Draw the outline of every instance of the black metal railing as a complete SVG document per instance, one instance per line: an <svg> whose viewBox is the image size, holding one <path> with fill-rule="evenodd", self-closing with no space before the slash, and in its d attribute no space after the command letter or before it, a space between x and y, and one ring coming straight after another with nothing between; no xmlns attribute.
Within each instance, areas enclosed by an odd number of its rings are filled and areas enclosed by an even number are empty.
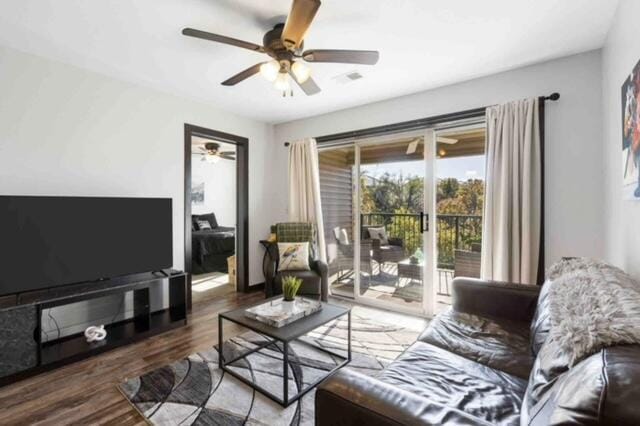
<svg viewBox="0 0 640 426"><path fill-rule="evenodd" d="M438 255L437 267L441 269L454 269L455 249L470 250L478 250L482 236L482 216L478 215L437 214L436 223L436 240ZM419 248L424 251L422 247L422 236L420 226L420 214L407 214L379 213L361 213L361 227L376 226L384 226L389 237L402 239L407 256L411 255Z"/></svg>

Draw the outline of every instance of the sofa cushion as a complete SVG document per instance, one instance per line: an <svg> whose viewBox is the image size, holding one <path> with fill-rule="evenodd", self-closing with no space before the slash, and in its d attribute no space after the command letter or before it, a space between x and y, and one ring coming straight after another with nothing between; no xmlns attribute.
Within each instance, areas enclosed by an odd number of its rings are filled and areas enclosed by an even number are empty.
<svg viewBox="0 0 640 426"><path fill-rule="evenodd" d="M536 405L529 407L524 403L522 414L522 425L608 424L617 425L636 425L640 416L640 407L636 401L640 401L640 388L636 385L640 379L640 345L625 345L603 349L599 352L585 359L556 379L553 384Z"/></svg>
<svg viewBox="0 0 640 426"><path fill-rule="evenodd" d="M523 411L530 412L537 404L548 399L552 389L556 389L567 375L573 375L581 360L589 359L608 348L637 342L640 333L637 320L640 316L640 295L637 290L639 284L620 269L599 261L580 258L562 260L551 268L541 296L532 326L532 348L537 354L530 376Z"/></svg>
<svg viewBox="0 0 640 426"><path fill-rule="evenodd" d="M524 379L489 367L430 344L417 341L379 375L379 380L448 407L463 411L479 419L495 424L517 425L520 421L520 410L527 383Z"/></svg>
<svg viewBox="0 0 640 426"><path fill-rule="evenodd" d="M548 336L550 331L550 323L548 303L548 295L551 284L551 280L546 280L541 289L537 304L536 310L532 321L530 330L531 342L531 351L534 357L537 355Z"/></svg>
<svg viewBox="0 0 640 426"><path fill-rule="evenodd" d="M464 357L524 379L528 378L534 361L529 348L529 324L522 322L509 321L504 319L492 319L456 311L449 309L433 319L428 327L419 338L419 340L448 350Z"/></svg>

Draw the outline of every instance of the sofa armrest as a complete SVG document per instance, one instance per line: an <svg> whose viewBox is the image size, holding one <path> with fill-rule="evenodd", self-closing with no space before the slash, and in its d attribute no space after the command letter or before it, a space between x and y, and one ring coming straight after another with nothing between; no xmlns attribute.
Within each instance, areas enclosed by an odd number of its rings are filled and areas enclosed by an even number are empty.
<svg viewBox="0 0 640 426"><path fill-rule="evenodd" d="M531 322L536 308L537 300L541 286L493 281L461 277L457 277L452 282L453 309L459 312L464 312L483 316L504 318L509 320Z"/></svg>
<svg viewBox="0 0 640 426"><path fill-rule="evenodd" d="M317 426L330 425L365 425L369 426L392 425L438 425L448 423L463 425L477 425L488 424L463 412L434 402L413 393L401 389L360 373L348 368L343 368L319 385L316 391L315 400L315 422Z"/></svg>

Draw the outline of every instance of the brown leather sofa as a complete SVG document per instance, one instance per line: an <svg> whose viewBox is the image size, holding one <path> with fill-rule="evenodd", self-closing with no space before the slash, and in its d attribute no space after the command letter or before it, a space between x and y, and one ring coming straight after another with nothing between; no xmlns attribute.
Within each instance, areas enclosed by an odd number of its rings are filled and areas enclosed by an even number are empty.
<svg viewBox="0 0 640 426"><path fill-rule="evenodd" d="M542 361L536 357L548 332L548 307L544 287L520 285L457 277L452 283L453 307L434 318L418 340L375 378L362 375L348 368L339 371L319 386L316 393L316 425L428 425L445 424L478 425L503 424L508 425L591 424L640 425L640 345L611 346L590 356L570 369L563 365L562 357ZM541 365L552 366L553 372L546 370Z"/></svg>

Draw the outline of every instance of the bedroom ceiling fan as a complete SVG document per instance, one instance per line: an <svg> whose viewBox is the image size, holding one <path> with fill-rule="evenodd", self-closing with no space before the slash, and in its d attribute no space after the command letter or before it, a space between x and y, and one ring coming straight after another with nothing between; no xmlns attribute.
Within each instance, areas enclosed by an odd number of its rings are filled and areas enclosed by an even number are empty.
<svg viewBox="0 0 640 426"><path fill-rule="evenodd" d="M273 59L258 63L244 70L221 83L226 86L233 86L258 73L274 84L276 88L285 96L292 93L290 78L308 95L314 95L321 90L311 77L311 70L303 61L310 62L362 64L375 65L380 57L378 51L352 50L304 50L304 39L315 16L321 4L320 0L293 0L291 9L285 23L279 23L264 35L262 46L233 38L190 28L183 29L182 34L188 36L226 44L266 54Z"/></svg>
<svg viewBox="0 0 640 426"><path fill-rule="evenodd" d="M205 145L200 147L200 152L194 154L202 156L201 161L206 161L210 163L217 163L221 159L230 160L235 161L236 159L235 155L236 155L235 151L220 151L220 144L212 142L203 144Z"/></svg>

